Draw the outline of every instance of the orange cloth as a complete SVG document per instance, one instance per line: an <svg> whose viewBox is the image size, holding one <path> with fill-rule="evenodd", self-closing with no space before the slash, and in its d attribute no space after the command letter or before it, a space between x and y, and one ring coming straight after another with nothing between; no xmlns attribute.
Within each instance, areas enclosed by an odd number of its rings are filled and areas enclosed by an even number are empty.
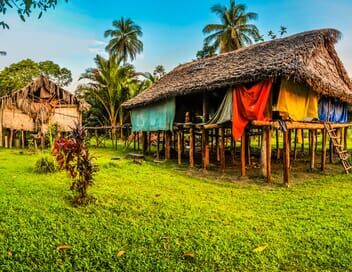
<svg viewBox="0 0 352 272"><path fill-rule="evenodd" d="M235 140L239 139L243 134L246 127L249 121L256 120L264 121L270 119L265 117L264 113L266 108L273 82L271 81L264 81L266 82L261 82L248 89L243 86L236 87L233 91L233 101L232 106L233 110L232 119L232 130L233 136Z"/></svg>

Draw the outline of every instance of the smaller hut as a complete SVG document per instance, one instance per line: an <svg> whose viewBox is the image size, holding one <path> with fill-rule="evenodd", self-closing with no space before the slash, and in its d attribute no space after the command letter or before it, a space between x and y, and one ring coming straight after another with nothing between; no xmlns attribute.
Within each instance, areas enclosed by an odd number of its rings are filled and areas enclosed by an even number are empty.
<svg viewBox="0 0 352 272"><path fill-rule="evenodd" d="M45 77L40 76L25 87L9 95L0 98L0 147L12 147L15 139L17 138L23 147L25 145L27 132L34 135L44 141L44 135L49 132L49 128L54 128L58 132L68 132L76 123L82 123L82 112L85 108L83 103L76 96L60 87Z"/></svg>

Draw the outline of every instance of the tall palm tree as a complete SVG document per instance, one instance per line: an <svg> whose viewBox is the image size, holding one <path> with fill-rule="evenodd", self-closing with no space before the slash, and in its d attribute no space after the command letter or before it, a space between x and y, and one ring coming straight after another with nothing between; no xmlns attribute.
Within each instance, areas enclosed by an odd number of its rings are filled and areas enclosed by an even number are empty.
<svg viewBox="0 0 352 272"><path fill-rule="evenodd" d="M111 54L121 56L124 62L128 62L127 61L129 57L132 62L138 54L142 53L143 49L143 44L140 39L143 34L140 26L136 25L131 19L124 19L123 17L119 20L115 20L112 24L114 28L109 30L105 31L104 35L106 38L110 37L111 39L105 49Z"/></svg>
<svg viewBox="0 0 352 272"><path fill-rule="evenodd" d="M125 101L131 98L134 94L135 85L137 81L137 75L132 65L122 65L122 58L115 55L110 56L108 60L103 57L98 55L95 57L96 68L88 68L86 72L81 75L80 80L85 79L89 82L78 87L77 93L86 98L88 103L91 101L98 106L96 110L99 114L103 113L103 116L95 116L104 124L104 120L108 120L110 126L114 128L117 124L117 120L120 119L120 124L123 124L123 113L120 105ZM116 129L113 129L113 135L116 136Z"/></svg>
<svg viewBox="0 0 352 272"><path fill-rule="evenodd" d="M256 41L260 39L260 34L257 26L253 24L249 24L249 21L257 19L258 15L252 12L246 12L246 6L243 4L236 4L234 0L230 0L230 4L229 7L223 6L219 4L215 5L211 8L211 11L219 16L221 23L217 24L209 24L203 28L203 34L210 34L205 38L204 42L220 50L221 53L232 51L252 44Z"/></svg>

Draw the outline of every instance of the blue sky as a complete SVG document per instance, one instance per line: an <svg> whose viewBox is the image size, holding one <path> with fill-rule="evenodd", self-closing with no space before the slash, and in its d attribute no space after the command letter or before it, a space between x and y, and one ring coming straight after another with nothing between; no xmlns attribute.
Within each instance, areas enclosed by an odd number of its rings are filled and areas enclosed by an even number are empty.
<svg viewBox="0 0 352 272"><path fill-rule="evenodd" d="M210 7L217 3L227 4L229 0L180 0L176 1L154 0L135 0L131 1L113 0L69 0L68 4L61 1L56 10L47 12L39 21L34 17L23 23L12 11L4 18L11 26L9 31L0 30L0 50L6 50L9 55L0 58L0 69L10 64L25 58L31 58L38 61L49 59L72 70L74 77L74 83L69 87L72 91L77 84L78 77L85 69L94 65L93 60L96 53L103 54L106 41L103 36L104 31L110 28L112 20L122 17L129 17L142 27L143 31L144 52L134 63L138 71L152 71L156 65L162 64L169 70L181 63L186 62L194 58L196 53L202 46L203 35L201 29L208 23L217 22L217 17L210 12ZM288 29L289 34L319 28L331 27L339 29L343 34L343 38L336 47L349 73L352 77L352 0L337 0L333 1L321 0L242 0L247 6L249 11L257 12L260 16L256 22L262 33L266 34L269 29L278 30L281 25L285 25Z"/></svg>

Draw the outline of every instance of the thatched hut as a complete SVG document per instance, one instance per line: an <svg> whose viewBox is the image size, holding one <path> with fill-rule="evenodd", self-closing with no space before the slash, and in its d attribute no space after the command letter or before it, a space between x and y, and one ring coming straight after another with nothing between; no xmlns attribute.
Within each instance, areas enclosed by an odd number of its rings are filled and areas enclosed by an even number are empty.
<svg viewBox="0 0 352 272"><path fill-rule="evenodd" d="M328 132L332 142L337 128L346 128L351 125L348 121L348 105L352 104L352 83L334 47L341 35L336 29L323 29L296 34L289 37L261 43L235 51L181 65L169 73L144 92L123 104L124 108L132 113L132 127L134 131L166 131L166 158L170 156L168 152L171 139L170 130L180 133L178 149L183 149L184 133L190 133L190 165L194 165L194 140L198 129L201 135L202 165L206 168L209 163L209 143L211 147L215 138L215 153L223 168L225 163L226 136L232 136L230 149L234 147L236 141L241 139L241 174L245 175L245 168L251 158L248 153L250 136L256 131L261 134L262 173L270 179L271 147L271 134L274 129L277 134L279 129L283 130L284 146L283 145L284 179L288 182L290 166L291 131L295 133L295 141L300 137L302 128L309 130L309 140L311 167L315 167L316 132L321 129L325 140ZM325 143L323 143L322 170L325 166ZM280 152L279 142L277 138L277 152ZM179 162L184 151L179 151ZM329 122L329 130L325 127Z"/></svg>
<svg viewBox="0 0 352 272"><path fill-rule="evenodd" d="M0 98L0 146L7 146L11 147L16 134L21 133L22 145L24 145L26 132L44 136L50 127L54 127L59 132L68 132L76 123L82 123L82 112L84 105L76 96L60 87L43 76L40 76L25 87L9 95Z"/></svg>

